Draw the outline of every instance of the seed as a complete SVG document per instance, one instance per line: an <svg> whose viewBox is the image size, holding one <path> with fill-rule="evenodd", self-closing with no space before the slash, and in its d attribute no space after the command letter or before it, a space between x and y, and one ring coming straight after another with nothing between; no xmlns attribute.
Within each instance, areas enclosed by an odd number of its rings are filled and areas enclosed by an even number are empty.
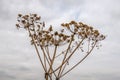
<svg viewBox="0 0 120 80"><path fill-rule="evenodd" d="M23 16L21 15L23 14L18 14L19 17Z"/></svg>

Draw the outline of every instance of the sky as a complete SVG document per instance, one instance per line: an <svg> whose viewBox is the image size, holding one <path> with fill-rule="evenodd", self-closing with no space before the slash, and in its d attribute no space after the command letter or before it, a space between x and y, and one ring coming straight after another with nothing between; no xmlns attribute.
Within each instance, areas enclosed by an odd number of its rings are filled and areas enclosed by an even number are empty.
<svg viewBox="0 0 120 80"><path fill-rule="evenodd" d="M119 6L120 0L0 0L0 80L44 80L43 70L39 61L35 53L35 50L33 46L30 46L29 38L27 37L27 33L23 30L17 30L15 26L16 22L17 15L18 13L27 14L32 13L36 13L41 16L43 21L44 21L48 24L46 25L54 25L56 30L59 29L59 24L73 20L79 21L93 26L97 29L102 33L106 35L106 39L105 40L101 42L102 46L99 50L94 50L92 54L81 64L77 67L70 73L65 76L60 80L120 80L120 45L119 46L120 40L120 4Z"/></svg>

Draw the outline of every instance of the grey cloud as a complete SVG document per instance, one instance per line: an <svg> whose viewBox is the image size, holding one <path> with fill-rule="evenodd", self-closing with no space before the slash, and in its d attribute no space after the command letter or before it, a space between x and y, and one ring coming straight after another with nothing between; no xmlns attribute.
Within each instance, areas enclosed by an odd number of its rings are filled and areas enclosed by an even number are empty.
<svg viewBox="0 0 120 80"><path fill-rule="evenodd" d="M5 20L5 19L9 19L11 17L9 16L10 14L8 7L5 5L3 4L5 4L4 0L1 0L0 5L0 19Z"/></svg>
<svg viewBox="0 0 120 80"><path fill-rule="evenodd" d="M85 75L87 74L80 76L80 79L85 80L89 79L90 80L115 80L113 79L118 80L120 79L120 76L115 74L107 74L101 73L103 74L99 73L94 73L96 74L92 73L94 74L89 74Z"/></svg>
<svg viewBox="0 0 120 80"><path fill-rule="evenodd" d="M14 75L8 74L8 73L4 71L0 71L0 79L5 80L16 80L16 77ZM6 77L6 78L5 79L5 77Z"/></svg>
<svg viewBox="0 0 120 80"><path fill-rule="evenodd" d="M49 9L50 7L50 9L54 9L60 12L61 10L62 12L61 13L65 11L66 10L73 9L75 6L77 9L77 5L78 7L83 5L84 1L85 0L61 0L57 1L55 0L51 0L47 1L47 0L42 1L44 0L40 0L38 1L42 4L45 4L43 5Z"/></svg>
<svg viewBox="0 0 120 80"><path fill-rule="evenodd" d="M111 74L107 73L109 74L99 73L101 74L97 73L99 74L93 74L96 78L97 80L115 80L113 79L118 80L120 79L120 75L116 74ZM97 78L98 78L99 79L97 79Z"/></svg>
<svg viewBox="0 0 120 80"><path fill-rule="evenodd" d="M44 80L43 76L43 72L36 55L33 47L30 46L29 39L26 34L24 30L17 31L15 27L16 19L18 13L24 13L22 14L31 13L37 13L42 16L43 20L47 21L48 25L51 24L56 25L61 23L62 22L66 22L70 20L74 20L81 21L94 26L102 32L107 35L108 35L105 41L102 42L103 46L100 50L96 50L87 58L85 62L84 62L74 70L63 78L63 79L70 80L76 79L89 80L119 80L120 78L120 69L119 71L120 64L118 64L120 59L118 58L120 57L119 50L120 49L119 42L120 44L119 38L120 40L119 33L120 35L119 26L120 26L119 19L119 12L120 14L119 5L120 1L118 0L106 0L102 1L94 0L57 0L59 1L53 0L17 0L19 1L13 0L1 0L0 5L0 79L5 80L40 80L38 79ZM58 29L58 27L55 28Z"/></svg>

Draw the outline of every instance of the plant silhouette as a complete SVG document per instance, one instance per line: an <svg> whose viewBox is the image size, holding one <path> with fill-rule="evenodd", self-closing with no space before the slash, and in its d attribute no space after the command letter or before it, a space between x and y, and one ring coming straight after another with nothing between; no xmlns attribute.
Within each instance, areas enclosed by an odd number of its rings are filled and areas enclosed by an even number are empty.
<svg viewBox="0 0 120 80"><path fill-rule="evenodd" d="M41 21L41 17L36 14L32 14L26 15L18 14L16 28L17 26L17 29L21 28L25 29L28 33L31 40L30 39L31 45L33 45L34 46L38 57L44 71L45 75L45 80L51 80L56 79L54 80L59 80L68 73L72 70L88 57L88 55L92 52L95 47L100 47L99 42L105 39L105 36L102 34L97 30L92 27L85 24L81 22L72 21L68 23L62 23L61 25L62 29L60 31L56 31L54 30L52 25L51 24L47 29L44 21ZM77 63L70 68L66 70L67 66L69 66L71 60L72 61L73 54L77 54L77 53L87 53L81 58L83 59L79 59L78 63ZM60 58L59 63L56 63L56 60ZM60 50L59 51L60 47L62 47L65 49ZM79 52L76 51L79 50ZM78 54L79 55L81 54Z"/></svg>

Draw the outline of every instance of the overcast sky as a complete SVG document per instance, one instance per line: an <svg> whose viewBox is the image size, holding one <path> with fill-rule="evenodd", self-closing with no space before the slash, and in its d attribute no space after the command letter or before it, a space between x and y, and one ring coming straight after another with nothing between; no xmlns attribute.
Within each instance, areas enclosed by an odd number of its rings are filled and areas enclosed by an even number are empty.
<svg viewBox="0 0 120 80"><path fill-rule="evenodd" d="M54 28L59 29L57 25L63 22L67 22L73 20L80 21L93 26L101 32L107 36L107 38L100 44L104 45L98 50L93 51L93 52L84 62L63 78L61 79L64 80L120 80L120 0L0 0L0 80L44 80L43 73L43 71L37 57L35 53L34 47L30 46L29 39L27 36L26 32L23 30L18 31L15 27L17 14L20 13L25 14L32 13L36 13L42 16L42 20L46 21L47 25L53 24L51 25L57 26Z"/></svg>

